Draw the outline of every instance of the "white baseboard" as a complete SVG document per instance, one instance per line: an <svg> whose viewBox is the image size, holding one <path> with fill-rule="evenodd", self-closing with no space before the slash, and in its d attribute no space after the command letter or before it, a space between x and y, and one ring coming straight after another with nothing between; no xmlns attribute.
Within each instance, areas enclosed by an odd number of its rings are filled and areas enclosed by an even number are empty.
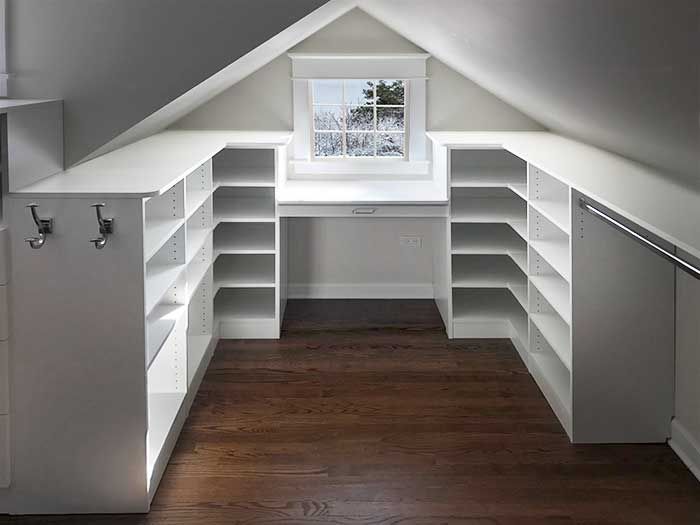
<svg viewBox="0 0 700 525"><path fill-rule="evenodd" d="M669 441L669 445L693 474L700 480L700 444L681 423L677 419L673 419L671 427L671 433L672 437Z"/></svg>
<svg viewBox="0 0 700 525"><path fill-rule="evenodd" d="M400 284L390 284L379 283L375 284L288 284L288 299L434 299L433 283Z"/></svg>

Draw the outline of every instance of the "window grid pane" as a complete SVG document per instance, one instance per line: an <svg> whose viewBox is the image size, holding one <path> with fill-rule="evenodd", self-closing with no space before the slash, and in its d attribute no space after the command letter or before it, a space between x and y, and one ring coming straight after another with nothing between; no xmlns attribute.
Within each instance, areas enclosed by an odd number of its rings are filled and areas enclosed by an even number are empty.
<svg viewBox="0 0 700 525"><path fill-rule="evenodd" d="M363 157L383 158L388 157L400 158L406 156L405 116L406 104L405 81L390 80L338 81L342 99L340 104L325 100L316 102L314 95L320 90L314 89L312 81L312 118L314 137L314 157L352 158ZM368 100L365 92L366 104L362 104L362 100L358 93L365 90L363 85L372 86L372 100ZM348 101L348 89L352 94L353 100ZM352 84L353 88L347 89L347 84ZM388 103L379 104L380 100ZM380 87L382 92L377 92Z"/></svg>

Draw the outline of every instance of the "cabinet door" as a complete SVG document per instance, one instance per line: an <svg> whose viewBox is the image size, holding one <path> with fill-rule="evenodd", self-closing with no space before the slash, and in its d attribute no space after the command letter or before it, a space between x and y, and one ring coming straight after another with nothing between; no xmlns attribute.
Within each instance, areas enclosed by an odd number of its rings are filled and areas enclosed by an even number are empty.
<svg viewBox="0 0 700 525"><path fill-rule="evenodd" d="M670 425L673 412L674 374L674 266L637 242L578 206L579 194L574 192L572 207L573 211L572 245L573 261L572 304L573 442L620 443L665 442L670 434Z"/></svg>
<svg viewBox="0 0 700 525"><path fill-rule="evenodd" d="M103 250L97 250L89 240L98 235L98 225L92 199L38 199L40 217L54 217L54 230L40 249L32 249L23 239L37 233L26 206L30 199L13 197L7 199L11 239L11 376L13 480L13 513L130 512L147 511L146 460L147 407L146 402L143 234L143 211L141 199L107 199L103 216L114 218L114 231Z"/></svg>

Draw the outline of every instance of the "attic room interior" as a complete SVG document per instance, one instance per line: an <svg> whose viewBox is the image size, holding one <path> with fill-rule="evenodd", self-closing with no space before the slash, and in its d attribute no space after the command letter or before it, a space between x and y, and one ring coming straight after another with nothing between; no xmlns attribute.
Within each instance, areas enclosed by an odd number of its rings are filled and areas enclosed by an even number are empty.
<svg viewBox="0 0 700 525"><path fill-rule="evenodd" d="M700 519L700 4L694 0L432 0L0 0L0 524L465 524L698 525Z"/></svg>

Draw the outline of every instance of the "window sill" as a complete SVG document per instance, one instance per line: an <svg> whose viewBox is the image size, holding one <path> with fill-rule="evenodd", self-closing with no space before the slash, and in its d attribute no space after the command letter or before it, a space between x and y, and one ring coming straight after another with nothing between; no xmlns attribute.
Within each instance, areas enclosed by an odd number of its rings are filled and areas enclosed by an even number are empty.
<svg viewBox="0 0 700 525"><path fill-rule="evenodd" d="M408 161L401 159L331 159L327 160L302 161L294 160L290 161L289 179L306 180L400 180L426 180L431 178L430 161Z"/></svg>

